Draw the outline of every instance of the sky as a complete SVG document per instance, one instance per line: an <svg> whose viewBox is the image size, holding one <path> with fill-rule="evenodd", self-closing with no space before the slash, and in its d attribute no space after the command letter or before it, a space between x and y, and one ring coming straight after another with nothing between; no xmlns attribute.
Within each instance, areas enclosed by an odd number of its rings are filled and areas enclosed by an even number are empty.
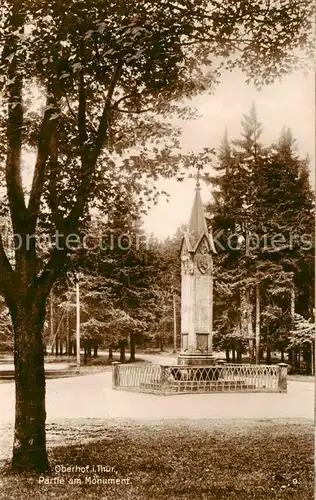
<svg viewBox="0 0 316 500"><path fill-rule="evenodd" d="M227 127L228 138L234 139L240 137L241 129L240 123L243 115L248 113L253 101L256 105L259 121L263 124L262 143L269 144L277 140L284 125L290 127L297 141L298 151L303 158L308 154L311 158L311 181L314 186L315 174L315 81L313 73L305 74L298 72L289 75L269 86L259 91L253 86L245 84L245 77L240 71L236 70L223 76L221 82L212 95L202 95L192 99L191 104L197 108L200 118L184 123L182 139L183 150L192 150L197 152L206 147L218 147ZM144 229L160 239L173 235L181 224L188 222L193 201L195 183L194 179L188 179L180 183L175 180L159 180L159 187L169 193L169 202L162 196L156 206L152 208L144 219ZM210 199L211 195L209 188L202 185L201 195L204 203Z"/></svg>

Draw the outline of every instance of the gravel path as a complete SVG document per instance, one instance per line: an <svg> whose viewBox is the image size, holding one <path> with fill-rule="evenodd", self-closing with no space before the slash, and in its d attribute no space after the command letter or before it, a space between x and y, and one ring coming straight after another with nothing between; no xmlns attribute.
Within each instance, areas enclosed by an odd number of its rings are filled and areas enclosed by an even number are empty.
<svg viewBox="0 0 316 500"><path fill-rule="evenodd" d="M226 393L204 394L164 396L112 390L111 377L111 372L107 371L79 377L52 379L47 380L47 420L53 419L74 418L123 418L127 419L202 418L313 418L313 401L314 387L313 383L289 381L287 394L270 393ZM0 383L0 396L1 406L0 425L12 422L14 415L14 382Z"/></svg>

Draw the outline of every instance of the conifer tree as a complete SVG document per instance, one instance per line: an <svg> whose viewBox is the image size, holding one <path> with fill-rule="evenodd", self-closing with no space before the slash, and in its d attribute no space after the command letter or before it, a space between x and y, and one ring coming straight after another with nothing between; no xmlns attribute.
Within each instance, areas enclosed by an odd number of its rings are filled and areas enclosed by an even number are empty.
<svg viewBox="0 0 316 500"><path fill-rule="evenodd" d="M253 104L249 112L242 121L242 138L229 143L226 132L221 144L218 155L219 163L216 169L216 177L212 181L216 189L215 203L211 208L213 212L213 228L220 246L215 268L217 275L217 290L227 309L237 307L239 313L217 310L220 317L217 323L220 331L232 332L240 330L241 336L250 337L254 326L256 332L257 362L261 319L263 338L260 346L266 348L269 362L271 349L280 348L283 357L288 341L287 332L296 307L305 315L312 310L313 298L313 202L308 176L308 160L298 157L295 141L290 130L284 127L277 142L268 149L260 142L262 127L257 116L256 109Z"/></svg>
<svg viewBox="0 0 316 500"><path fill-rule="evenodd" d="M219 164L216 170L221 174L215 181L219 189L218 200L214 223L217 230L225 229L225 238L231 248L227 248L227 254L220 266L221 270L227 266L238 266L238 278L233 287L237 287L238 304L240 312L235 332L239 332L240 337L249 339L249 350L252 357L253 349L253 310L252 297L254 289L254 277L252 257L248 253L248 245L252 221L252 209L253 181L256 169L262 160L265 151L260 141L262 126L258 119L255 105L253 102L249 114L244 115L242 122L242 138L229 143L226 132L221 144L219 152ZM220 275L225 276L225 272Z"/></svg>

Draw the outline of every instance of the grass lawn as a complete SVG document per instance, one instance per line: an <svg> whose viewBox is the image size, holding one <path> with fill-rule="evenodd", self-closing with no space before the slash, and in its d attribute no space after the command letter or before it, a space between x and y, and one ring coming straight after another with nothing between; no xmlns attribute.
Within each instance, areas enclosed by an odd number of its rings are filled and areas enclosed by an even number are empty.
<svg viewBox="0 0 316 500"><path fill-rule="evenodd" d="M59 421L54 426L55 435L61 435L55 446L50 446L50 460L52 471L44 476L43 484L39 484L40 476L27 474L21 476L12 474L9 470L7 461L1 461L1 479L0 500L48 499L67 500L89 499L98 500L165 500L169 499L188 500L261 500L288 499L313 500L313 442L313 424L308 421L239 421L198 420L156 421L140 423L113 421L92 420L65 422L63 427ZM62 466L75 468L68 472L58 472ZM94 484L101 480L110 481L110 484ZM85 468L89 470L76 470L76 466ZM73 484L75 479L80 480L81 484ZM71 446L63 436L71 439ZM66 446L59 446L62 440ZM61 482L65 484L45 484Z"/></svg>

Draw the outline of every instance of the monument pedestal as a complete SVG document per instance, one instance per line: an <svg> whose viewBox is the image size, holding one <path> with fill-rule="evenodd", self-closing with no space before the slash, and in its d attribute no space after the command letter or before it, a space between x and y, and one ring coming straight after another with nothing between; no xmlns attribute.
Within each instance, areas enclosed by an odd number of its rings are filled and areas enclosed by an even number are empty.
<svg viewBox="0 0 316 500"><path fill-rule="evenodd" d="M210 366L216 364L216 359L212 354L192 353L180 353L178 357L178 365L183 366Z"/></svg>

